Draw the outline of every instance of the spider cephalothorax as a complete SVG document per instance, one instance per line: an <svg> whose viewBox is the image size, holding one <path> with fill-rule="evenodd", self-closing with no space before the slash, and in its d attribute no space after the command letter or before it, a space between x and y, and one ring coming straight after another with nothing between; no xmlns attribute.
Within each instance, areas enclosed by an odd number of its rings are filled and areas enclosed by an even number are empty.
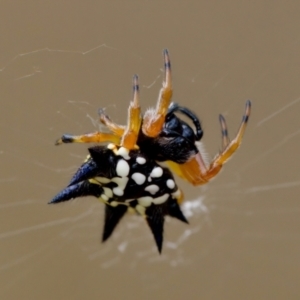
<svg viewBox="0 0 300 300"><path fill-rule="evenodd" d="M55 144L79 142L88 143L108 143L107 146L97 146L89 148L89 156L70 181L69 185L53 198L49 203L56 203L84 196L95 196L105 203L105 220L102 240L105 241L112 233L114 229L127 210L131 209L145 218L154 236L159 252L162 250L164 217L168 215L188 223L179 206L183 199L183 194L177 186L170 170L158 164L166 161L171 170L194 185L204 184L219 173L223 164L230 158L240 145L250 113L251 106L250 101L246 101L246 110L236 137L230 143L224 117L220 114L220 121L222 132L222 150L208 166L204 161L197 143L202 139L203 133L200 122L197 116L187 108L171 103L172 92L171 79L171 68L168 51L164 50L165 79L159 97L156 109L148 109L142 118L139 101L139 88L137 74L133 79L133 99L129 106L127 126L122 126L115 123L100 109L99 113L101 122L109 129L110 133L98 132L78 136L68 135L63 135ZM178 117L175 113L183 114L194 123L195 130L187 123Z"/></svg>
<svg viewBox="0 0 300 300"><path fill-rule="evenodd" d="M171 103L165 118L165 122L161 131L156 137L148 137L141 129L138 139L138 144L141 151L148 154L158 161L172 161L179 164L185 163L192 156L198 154L198 149L196 143L198 141L202 138L203 134L199 119L190 110L175 103ZM185 115L193 121L196 132L188 124L178 117L176 116L175 112L179 112Z"/></svg>

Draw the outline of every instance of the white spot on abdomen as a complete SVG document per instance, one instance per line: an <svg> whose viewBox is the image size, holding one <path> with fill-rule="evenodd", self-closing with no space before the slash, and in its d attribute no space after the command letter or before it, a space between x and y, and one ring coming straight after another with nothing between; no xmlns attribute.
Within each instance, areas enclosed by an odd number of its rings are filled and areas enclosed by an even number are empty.
<svg viewBox="0 0 300 300"><path fill-rule="evenodd" d="M123 157L124 159L129 160L130 158L129 154L129 150L128 149L124 147L120 147L117 152L117 155L119 155Z"/></svg>
<svg viewBox="0 0 300 300"><path fill-rule="evenodd" d="M94 179L100 183L102 183L106 184L110 182L110 179L109 179L105 177L95 177Z"/></svg>
<svg viewBox="0 0 300 300"><path fill-rule="evenodd" d="M128 177L115 177L111 179L111 181L116 183L118 187L124 190L126 186L129 179L128 178Z"/></svg>
<svg viewBox="0 0 300 300"><path fill-rule="evenodd" d="M141 215L144 216L145 215L145 211L146 211L145 207L139 204L135 206L135 210Z"/></svg>
<svg viewBox="0 0 300 300"><path fill-rule="evenodd" d="M175 185L175 184L174 180L170 179L168 179L166 183L167 187L170 189L174 189Z"/></svg>
<svg viewBox="0 0 300 300"><path fill-rule="evenodd" d="M148 207L152 204L153 198L149 196L144 196L146 197L141 197L137 199L139 204L145 207Z"/></svg>
<svg viewBox="0 0 300 300"><path fill-rule="evenodd" d="M107 148L111 150L113 150L115 147L115 145L111 143L107 145Z"/></svg>
<svg viewBox="0 0 300 300"><path fill-rule="evenodd" d="M161 204L167 201L167 200L169 196L169 194L165 194L161 196L153 199L153 203L156 204Z"/></svg>
<svg viewBox="0 0 300 300"><path fill-rule="evenodd" d="M173 193L172 194L172 198L179 200L182 200L183 199L183 195L180 189L178 189Z"/></svg>
<svg viewBox="0 0 300 300"><path fill-rule="evenodd" d="M103 186L104 193L108 198L112 198L113 196L112 190L110 188L104 187Z"/></svg>
<svg viewBox="0 0 300 300"><path fill-rule="evenodd" d="M143 157L137 157L136 160L137 163L140 164L145 164L146 163L146 159Z"/></svg>
<svg viewBox="0 0 300 300"><path fill-rule="evenodd" d="M106 196L108 195L102 194L100 195L102 196L100 196L104 202L106 202L110 199Z"/></svg>
<svg viewBox="0 0 300 300"><path fill-rule="evenodd" d="M136 173L132 174L131 178L134 180L137 185L141 185L145 182L146 178L146 176L141 173Z"/></svg>
<svg viewBox="0 0 300 300"><path fill-rule="evenodd" d="M159 190L159 186L152 184L154 185L150 185L145 188L145 191L147 191L153 195L157 193Z"/></svg>
<svg viewBox="0 0 300 300"><path fill-rule="evenodd" d="M130 169L129 164L125 161L126 160L120 159L117 164L116 168L116 172L118 176L123 177L124 177L128 176Z"/></svg>
<svg viewBox="0 0 300 300"><path fill-rule="evenodd" d="M123 196L124 192L124 190L118 187L114 187L116 188L113 188L113 193L117 196Z"/></svg>
<svg viewBox="0 0 300 300"><path fill-rule="evenodd" d="M162 176L163 172L162 168L160 167L155 167L152 171L150 175L152 178L158 178Z"/></svg>

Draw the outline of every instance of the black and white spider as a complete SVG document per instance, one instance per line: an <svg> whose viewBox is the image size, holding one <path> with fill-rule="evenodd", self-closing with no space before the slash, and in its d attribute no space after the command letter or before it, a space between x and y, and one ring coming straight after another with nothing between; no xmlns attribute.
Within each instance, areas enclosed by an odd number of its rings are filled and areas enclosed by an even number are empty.
<svg viewBox="0 0 300 300"><path fill-rule="evenodd" d="M142 117L140 110L138 76L133 76L133 99L129 105L127 126L122 126L115 123L100 109L99 113L101 122L109 129L110 133L98 132L77 136L64 134L55 144L80 142L85 143L106 143L106 145L90 147L88 157L70 181L69 185L54 197L49 203L57 203L79 197L88 196L95 196L105 203L105 218L102 242L109 238L116 226L127 210L131 209L145 218L154 236L159 252L162 251L164 218L169 215L182 221L188 223L180 208L180 204L183 200L183 194L176 184L171 170L194 185L204 184L219 173L223 165L232 155L240 145L250 113L251 103L247 101L241 125L235 138L229 142L227 127L224 117L220 115L220 121L222 136L222 151L216 155L210 164L206 165L198 146L203 134L200 122L197 116L187 108L171 102L172 93L171 74L171 67L168 51L164 50L164 61L165 75L163 86L160 91L157 106L147 110ZM181 113L192 121L194 128L180 118L174 113ZM159 162L166 162L170 168L162 167Z"/></svg>

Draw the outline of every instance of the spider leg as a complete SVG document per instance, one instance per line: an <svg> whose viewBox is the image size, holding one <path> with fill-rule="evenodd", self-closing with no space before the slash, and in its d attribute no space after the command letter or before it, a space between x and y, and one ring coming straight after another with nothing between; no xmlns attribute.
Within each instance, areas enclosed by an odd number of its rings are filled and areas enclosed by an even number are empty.
<svg viewBox="0 0 300 300"><path fill-rule="evenodd" d="M246 103L245 112L243 116L242 121L236 136L231 142L229 141L227 128L226 123L224 118L221 114L220 117L220 122L222 131L223 143L223 148L222 152L215 157L212 163L212 165L217 165L226 163L226 162L240 146L246 127L250 115L251 109L251 103L249 99Z"/></svg>
<svg viewBox="0 0 300 300"><path fill-rule="evenodd" d="M120 142L120 140L124 133L125 127L117 124L113 123L109 116L105 114L103 109L99 109L100 120L112 133L95 132L82 135L77 135L65 134L55 142L55 145L59 145L65 143L94 143L109 142L117 144L121 143Z"/></svg>
<svg viewBox="0 0 300 300"><path fill-rule="evenodd" d="M130 103L128 111L128 121L127 126L121 140L121 146L127 149L131 150L135 148L138 136L140 129L142 119L141 117L139 99L139 93L138 76L134 74L133 81L133 98L131 102Z"/></svg>
<svg viewBox="0 0 300 300"><path fill-rule="evenodd" d="M170 60L168 51L166 48L163 53L164 59L164 67L165 73L163 85L160 91L157 105L155 110L147 110L144 116L143 127L142 127L144 134L150 137L156 137L162 130L171 100L172 94L171 68Z"/></svg>
<svg viewBox="0 0 300 300"><path fill-rule="evenodd" d="M111 131L116 135L120 137L122 137L124 133L125 129L125 126L122 126L117 124L112 121L108 115L106 115L103 109L99 109L98 113L99 113L100 118L100 122L103 124Z"/></svg>
<svg viewBox="0 0 300 300"><path fill-rule="evenodd" d="M120 140L120 137L113 133L112 133L93 132L95 133L90 133L82 135L77 135L65 134L55 142L55 145L59 145L65 143L95 143L110 142L118 144Z"/></svg>
<svg viewBox="0 0 300 300"><path fill-rule="evenodd" d="M220 113L219 117L219 121L221 126L222 144L222 151L229 145L230 141L228 134L228 131L226 122L224 117Z"/></svg>
<svg viewBox="0 0 300 300"><path fill-rule="evenodd" d="M205 164L200 152L198 153L188 161L183 164L178 164L172 165L172 169L178 174L182 177L186 179L193 184L196 185L204 184L217 175L220 171L222 167L240 146L242 140L251 111L251 102L248 100L246 103L245 112L243 116L242 121L236 136L232 141L229 140L227 126L224 118L221 114L219 119L220 121L222 136L222 151L213 159L208 168Z"/></svg>

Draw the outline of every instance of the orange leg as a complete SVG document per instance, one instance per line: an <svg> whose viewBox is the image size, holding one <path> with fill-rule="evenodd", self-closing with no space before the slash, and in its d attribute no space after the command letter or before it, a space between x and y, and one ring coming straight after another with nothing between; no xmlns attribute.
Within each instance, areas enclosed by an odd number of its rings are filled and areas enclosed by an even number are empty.
<svg viewBox="0 0 300 300"><path fill-rule="evenodd" d="M206 166L200 152L185 163L180 165L181 164L170 165L173 170L179 175L195 185L203 184L207 182L218 174L223 166L239 147L241 143L251 111L251 102L248 100L246 103L245 112L243 116L241 124L237 133L236 137L230 142L228 135L227 125L226 124L225 119L221 114L219 118L221 127L222 135L222 150L213 160L210 164L208 168Z"/></svg>
<svg viewBox="0 0 300 300"><path fill-rule="evenodd" d="M172 94L171 68L170 60L167 48L163 51L164 58L164 62L165 76L164 80L163 85L160 91L157 105L155 110L151 109L147 110L145 114L142 129L144 134L150 137L156 137L161 131L165 121L165 117L167 113L169 106L171 102Z"/></svg>
<svg viewBox="0 0 300 300"><path fill-rule="evenodd" d="M121 143L120 142L120 140L124 132L124 128L121 126L114 124L107 115L106 116L104 112L101 108L99 111L100 119L100 121L108 127L112 132L113 133L106 133L98 132L90 133L82 135L76 135L64 134L61 138L56 141L55 145L59 145L65 143L94 143L109 142L117 144Z"/></svg>
<svg viewBox="0 0 300 300"><path fill-rule="evenodd" d="M75 135L64 134L61 138L57 140L55 144L58 145L65 143L94 143L109 142L117 144L120 144L121 138L124 148L125 146L129 149L133 149L136 143L136 141L140 127L141 122L139 100L139 94L138 77L134 75L134 86L133 84L134 94L133 101L131 101L129 108L128 124L127 128L124 126L119 125L115 123L105 114L103 109L99 109L100 121L113 133L106 133L98 132L75 136Z"/></svg>
<svg viewBox="0 0 300 300"><path fill-rule="evenodd" d="M125 126L119 125L113 122L108 115L106 115L103 109L101 109L99 110L100 122L103 124L111 131L116 135L120 137L122 137L124 133L125 129Z"/></svg>
<svg viewBox="0 0 300 300"><path fill-rule="evenodd" d="M138 76L134 74L133 81L133 99L130 103L128 113L128 121L127 126L121 140L121 146L125 148L130 150L135 148L137 141L138 136L140 129L142 119L141 116L141 112L139 100L139 93Z"/></svg>
<svg viewBox="0 0 300 300"><path fill-rule="evenodd" d="M65 143L93 143L110 142L114 143L119 144L120 140L120 137L116 135L111 133L107 133L95 132L96 133L92 133L81 135L77 135L79 136L73 135L65 134L59 139L55 142L55 145L59 145Z"/></svg>

